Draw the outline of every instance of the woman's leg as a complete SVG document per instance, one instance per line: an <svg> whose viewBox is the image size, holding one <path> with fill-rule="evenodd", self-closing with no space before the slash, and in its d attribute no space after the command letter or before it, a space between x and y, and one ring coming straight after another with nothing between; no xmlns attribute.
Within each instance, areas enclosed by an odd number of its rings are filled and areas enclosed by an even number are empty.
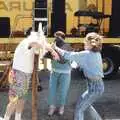
<svg viewBox="0 0 120 120"><path fill-rule="evenodd" d="M74 115L74 120L84 120L84 111L85 111L87 107L90 107L88 106L92 103L93 99L92 95L87 92L89 91L85 91L82 95L83 96L79 96L79 99L77 101L76 107Z"/></svg>
<svg viewBox="0 0 120 120"><path fill-rule="evenodd" d="M80 96L77 102L75 113L74 120L84 120L84 112L86 109L87 108L95 101L96 101L97 98L101 96L104 90L104 85L102 80L94 81L96 80L89 80L88 83L88 90L84 92L82 96Z"/></svg>
<svg viewBox="0 0 120 120"><path fill-rule="evenodd" d="M86 110L86 113L85 111L87 118L88 116L89 120L102 120L101 116L99 114L91 104Z"/></svg>
<svg viewBox="0 0 120 120"><path fill-rule="evenodd" d="M11 98L9 99L11 99L8 105L7 106L6 112L4 118L4 120L8 120L12 117L11 116L15 111L16 110L15 116L15 120L21 120L21 114L24 108L24 100L13 97Z"/></svg>
<svg viewBox="0 0 120 120"><path fill-rule="evenodd" d="M7 106L6 111L4 116L4 120L10 120L11 116L15 111L18 99L17 97L9 96L9 102Z"/></svg>
<svg viewBox="0 0 120 120"><path fill-rule="evenodd" d="M60 90L59 95L59 101L58 101L60 106L59 110L59 114L62 115L63 115L64 111L64 106L66 103L67 98L68 94L69 87L70 85L71 75L69 74L63 74L61 73L59 81L59 92Z"/></svg>
<svg viewBox="0 0 120 120"><path fill-rule="evenodd" d="M15 120L21 120L21 115L24 109L24 102L26 102L22 99L19 99L17 103L16 107Z"/></svg>
<svg viewBox="0 0 120 120"><path fill-rule="evenodd" d="M29 82L31 78L31 74L27 74L17 70L13 70L12 72L13 72L11 75L11 77L14 81L10 84L9 95L9 104L7 106L4 118L4 120L9 120L11 116L15 111L15 110L21 112L23 109L24 104L23 100L20 99L25 97L28 92L29 86ZM20 119L14 119L17 120L21 120L21 116L19 117Z"/></svg>
<svg viewBox="0 0 120 120"><path fill-rule="evenodd" d="M59 93L60 91L59 96L59 104L62 106L64 106L66 102L67 97L69 88L70 87L71 75L69 74L65 74L61 73L59 81Z"/></svg>
<svg viewBox="0 0 120 120"><path fill-rule="evenodd" d="M48 100L49 108L48 115L50 115L50 116L54 114L56 107L55 108L56 102L56 95L58 80L59 74L54 72L53 73L52 72L50 76L49 87L49 91Z"/></svg>
<svg viewBox="0 0 120 120"><path fill-rule="evenodd" d="M58 74L54 72L52 74L51 72L49 84L49 89L48 102L49 105L55 105L56 100L55 102L56 96L57 87L58 81Z"/></svg>

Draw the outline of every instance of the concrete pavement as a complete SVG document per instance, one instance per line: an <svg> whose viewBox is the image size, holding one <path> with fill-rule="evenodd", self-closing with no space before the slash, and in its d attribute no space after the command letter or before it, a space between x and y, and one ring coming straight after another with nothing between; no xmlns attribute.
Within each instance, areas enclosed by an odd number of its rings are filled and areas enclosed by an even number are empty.
<svg viewBox="0 0 120 120"><path fill-rule="evenodd" d="M38 93L38 104L37 102L38 108L38 120L73 120L73 113L75 106L76 100L79 95L84 92L86 86L85 83L84 78L80 77L79 73L74 71L72 73L72 77L71 84L68 97L68 104L67 104L65 109L65 113L63 116L59 116L57 113L53 116L51 117L47 116L48 108L47 101L48 91L49 73L50 75L49 71L42 71L39 73L40 81L41 79L41 84L43 88L43 91L39 92ZM103 120L120 120L120 82L119 77L114 80L105 80L105 93L104 93L102 98L100 98L96 103L95 101L94 106L101 116L102 116ZM0 92L0 115L3 116L6 107L7 101L7 92ZM29 100L25 105L25 109L23 115L23 120L31 120L31 91L29 94ZM89 116L88 118L87 116L85 120L90 120ZM14 115L11 120L14 120Z"/></svg>

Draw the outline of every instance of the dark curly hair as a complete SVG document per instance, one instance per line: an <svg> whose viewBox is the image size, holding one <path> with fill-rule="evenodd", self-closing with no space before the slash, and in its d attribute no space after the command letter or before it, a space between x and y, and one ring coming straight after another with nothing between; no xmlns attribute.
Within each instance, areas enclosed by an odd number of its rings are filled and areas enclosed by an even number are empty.
<svg viewBox="0 0 120 120"><path fill-rule="evenodd" d="M65 33L61 31L58 31L54 33L54 37L62 37L60 38L65 39Z"/></svg>

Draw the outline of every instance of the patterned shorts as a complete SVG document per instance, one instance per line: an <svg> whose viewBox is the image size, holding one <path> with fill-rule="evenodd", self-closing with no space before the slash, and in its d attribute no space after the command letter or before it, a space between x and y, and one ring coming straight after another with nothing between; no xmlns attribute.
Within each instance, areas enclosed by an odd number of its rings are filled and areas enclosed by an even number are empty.
<svg viewBox="0 0 120 120"><path fill-rule="evenodd" d="M10 78L12 82L10 82L9 92L9 96L15 97L19 96L17 97L22 98L26 97L27 93L28 94L30 79L31 81L31 74L25 73L18 70L11 70L10 74L9 77L10 75L9 80Z"/></svg>

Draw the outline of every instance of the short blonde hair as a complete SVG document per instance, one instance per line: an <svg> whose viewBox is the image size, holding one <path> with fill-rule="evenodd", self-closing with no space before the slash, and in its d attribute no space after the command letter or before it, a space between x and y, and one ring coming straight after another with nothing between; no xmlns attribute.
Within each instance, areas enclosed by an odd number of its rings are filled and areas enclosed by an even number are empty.
<svg viewBox="0 0 120 120"><path fill-rule="evenodd" d="M85 40L95 39L99 38L98 39L102 42L103 37L98 34L99 33L92 32L90 33L88 33L85 38Z"/></svg>
<svg viewBox="0 0 120 120"><path fill-rule="evenodd" d="M85 38L84 40L85 48L86 49L96 52L101 50L102 48L102 43L103 37L97 33L93 32L89 33L88 33ZM94 38L96 40L96 44L93 44L89 41L93 40Z"/></svg>

